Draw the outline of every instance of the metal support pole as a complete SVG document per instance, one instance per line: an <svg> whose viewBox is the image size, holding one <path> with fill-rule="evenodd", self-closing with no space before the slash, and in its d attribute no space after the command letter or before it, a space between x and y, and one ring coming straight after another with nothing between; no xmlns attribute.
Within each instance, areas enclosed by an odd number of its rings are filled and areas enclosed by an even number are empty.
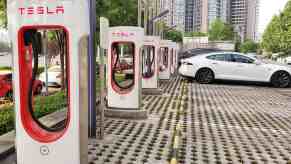
<svg viewBox="0 0 291 164"><path fill-rule="evenodd" d="M48 49L47 45L48 47L48 42L47 33L45 30L43 33L43 52L44 56L45 72L45 95L48 95Z"/></svg>
<svg viewBox="0 0 291 164"><path fill-rule="evenodd" d="M99 112L98 112L100 115L99 120L100 118L100 126L99 124L100 129L99 134L98 136L100 140L103 140L104 138L104 117L105 101L104 102L105 96L105 85L106 81L103 79L105 79L104 62L104 57L105 51L101 46L100 48L99 54L100 64L99 70L100 84L100 95L101 99L100 100L100 105Z"/></svg>
<svg viewBox="0 0 291 164"><path fill-rule="evenodd" d="M89 109L89 113L88 118L89 116L89 122L88 127L89 125L88 132L88 136L91 138L96 138L96 127L97 129L96 122L96 73L96 44L95 40L96 22L96 1L94 0L89 0L90 23L90 27L89 44L88 61L89 59L88 66L88 75L89 73L88 87L89 91L88 92L89 94L88 99Z"/></svg>

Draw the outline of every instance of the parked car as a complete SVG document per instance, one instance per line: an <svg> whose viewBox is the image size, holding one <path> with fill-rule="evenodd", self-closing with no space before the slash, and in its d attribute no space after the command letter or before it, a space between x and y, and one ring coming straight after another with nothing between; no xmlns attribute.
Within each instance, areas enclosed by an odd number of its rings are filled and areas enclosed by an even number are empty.
<svg viewBox="0 0 291 164"><path fill-rule="evenodd" d="M182 76L191 77L195 78L199 83L211 83L214 79L231 80L243 81L266 82L271 83L273 86L282 88L289 87L291 79L290 76L291 72L291 68L287 66L276 64L265 63L258 59L250 57L246 55L238 53L232 52L217 52L215 53L210 53L192 57L182 61L182 65L179 70L179 72Z"/></svg>
<svg viewBox="0 0 291 164"><path fill-rule="evenodd" d="M48 69L48 86L52 86L57 87L61 86L61 66L57 65L58 66L53 66ZM40 74L39 79L40 80L45 84L46 82L46 73L44 72Z"/></svg>
<svg viewBox="0 0 291 164"><path fill-rule="evenodd" d="M253 58L257 58L257 54L255 53L247 53L246 55L249 57Z"/></svg>
<svg viewBox="0 0 291 164"><path fill-rule="evenodd" d="M0 97L3 98L3 97L6 98L11 99L13 98L13 94L12 77L12 73L3 73L5 74L0 74ZM43 83L39 80L35 80L34 84L33 85L33 93L36 94L40 94L42 90L43 86Z"/></svg>

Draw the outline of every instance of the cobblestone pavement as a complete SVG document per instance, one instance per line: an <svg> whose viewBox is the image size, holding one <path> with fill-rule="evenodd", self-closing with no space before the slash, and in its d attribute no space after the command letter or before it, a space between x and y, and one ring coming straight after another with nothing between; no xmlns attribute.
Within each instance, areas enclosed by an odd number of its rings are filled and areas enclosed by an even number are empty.
<svg viewBox="0 0 291 164"><path fill-rule="evenodd" d="M279 163L286 164L291 158L291 95L289 90L278 90L273 88L252 86L226 85L202 85L192 82L183 81L178 78L162 84L165 94L161 96L147 96L143 97L143 107L149 111L149 119L145 121L135 121L111 119L106 119L106 141L91 141L89 145L89 158L90 164L113 163L140 164L144 163L153 164L163 164L169 162L173 150L171 150L175 128L177 124L181 124L182 132L180 139L178 163L184 164L225 163Z"/></svg>

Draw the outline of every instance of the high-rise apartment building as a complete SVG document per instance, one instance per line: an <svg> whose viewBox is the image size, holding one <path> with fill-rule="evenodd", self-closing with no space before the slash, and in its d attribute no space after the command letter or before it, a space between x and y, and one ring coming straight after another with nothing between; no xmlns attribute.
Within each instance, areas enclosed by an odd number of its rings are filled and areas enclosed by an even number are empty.
<svg viewBox="0 0 291 164"><path fill-rule="evenodd" d="M181 31L184 31L185 27L185 0L163 0L162 11L169 10L169 12L165 19L167 27L174 28Z"/></svg>
<svg viewBox="0 0 291 164"><path fill-rule="evenodd" d="M185 31L188 32L195 31L208 32L211 24L214 20L218 18L227 23L233 24L237 32L241 35L243 39L248 38L254 40L256 40L257 33L259 0L185 0Z"/></svg>
<svg viewBox="0 0 291 164"><path fill-rule="evenodd" d="M186 29L184 30L188 32L191 31L198 31L207 32L211 24L215 19L219 18L226 22L230 21L230 0L186 0L186 4L185 23Z"/></svg>
<svg viewBox="0 0 291 164"><path fill-rule="evenodd" d="M185 32L197 31L201 30L196 28L198 27L195 27L196 22L198 21L198 20L196 17L195 19L195 15L197 11L193 9L197 8L195 6L195 4L196 0L186 0L185 5ZM193 21L197 21L195 22ZM199 24L201 24L200 22Z"/></svg>
<svg viewBox="0 0 291 164"><path fill-rule="evenodd" d="M243 40L245 39L249 39L256 40L257 38L258 17L259 11L259 0L232 0L231 5L231 22L234 26L236 31L240 35Z"/></svg>
<svg viewBox="0 0 291 164"><path fill-rule="evenodd" d="M174 9L173 16L173 26L175 26L177 30L184 31L185 27L185 0L174 0L173 5L173 11Z"/></svg>

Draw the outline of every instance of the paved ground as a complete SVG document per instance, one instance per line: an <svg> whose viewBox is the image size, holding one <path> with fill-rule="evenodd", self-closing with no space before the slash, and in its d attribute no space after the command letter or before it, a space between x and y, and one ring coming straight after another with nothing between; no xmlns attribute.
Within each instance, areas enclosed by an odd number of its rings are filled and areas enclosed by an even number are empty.
<svg viewBox="0 0 291 164"><path fill-rule="evenodd" d="M179 144L179 151L178 162L182 164L205 164L209 163L234 164L241 163L248 164L252 163L265 164L271 164L275 163L286 164L291 158L291 89L276 89L265 86L260 86L228 84L223 83L208 85L201 85L194 82L182 81L179 79L174 79L170 82L163 82L161 87L165 90L165 94L161 96L143 96L143 107L149 111L149 120L145 121L135 121L112 119L106 119L106 141L90 141L89 148L89 164L101 164L105 163L114 164L140 164L144 163L153 164L163 164L168 163L172 154L172 147L174 132L177 125L181 124L182 133Z"/></svg>
<svg viewBox="0 0 291 164"><path fill-rule="evenodd" d="M108 138L106 142L97 142L92 141L89 146L89 156L91 164L108 163L136 163L163 164L168 162L171 154L171 148L175 125L180 122L182 125L182 137L180 142L179 163L191 164L214 163L280 163L284 164L291 160L291 97L291 93L289 89L277 89L261 86L245 86L229 84L209 85L201 85L190 82L186 82L183 90L183 83L178 78L168 83L163 83L162 87L166 90L166 94L162 96L144 96L144 108L148 109L150 113L150 119L147 121L131 121L111 119L106 119L106 132ZM183 109L181 117L178 117L179 113L179 105Z"/></svg>

